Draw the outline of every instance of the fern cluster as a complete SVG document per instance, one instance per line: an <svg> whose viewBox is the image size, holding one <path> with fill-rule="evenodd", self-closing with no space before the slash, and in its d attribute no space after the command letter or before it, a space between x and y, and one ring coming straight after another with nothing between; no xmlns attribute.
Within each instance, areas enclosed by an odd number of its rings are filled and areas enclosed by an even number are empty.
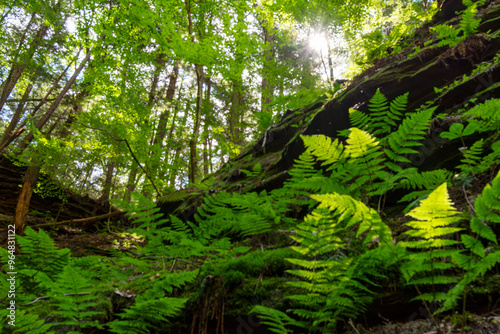
<svg viewBox="0 0 500 334"><path fill-rule="evenodd" d="M351 109L351 122L358 127L342 132L347 138L345 143L322 136L303 137L306 149L291 172L292 178L286 187L311 193L308 198L318 203L310 214L296 228L296 234L291 237L299 245L292 248L301 256L289 261L297 268L287 271L295 277L287 282L297 292L288 296L293 306L287 313L261 306L254 307L253 311L262 314L266 324L276 333L288 333L292 327L302 327L311 332L334 332L339 323L358 316L372 300L378 283L387 284L388 274L398 268L408 285L415 286L417 291L416 300L422 300L430 312L433 306L440 312L453 308L462 296L468 284L491 268L499 259L499 251L486 255L485 247L478 238L483 238L496 244L496 237L485 221L500 222L499 210L500 175L484 191L482 196L476 200L476 217L472 217L470 231L457 225L462 218L453 206L447 191L447 182L451 182L453 173L445 170L418 171L415 167L408 167L409 155L416 153L427 133L434 109L424 109L415 113L404 113L406 94L390 104L378 91L370 103L372 115ZM407 214L415 220L406 224L410 228L400 242L394 242L391 230L378 214L382 206L373 199L399 188L408 189L408 193L401 199L405 202L415 200L409 207L421 203ZM491 114L487 111L481 111L481 116L486 118ZM471 114L478 118L479 112L472 109ZM391 113L390 117L383 118L384 113ZM378 210L369 207L375 204ZM320 171L313 168L320 165ZM470 236L471 232L479 237Z"/></svg>
<svg viewBox="0 0 500 334"><path fill-rule="evenodd" d="M466 127L461 123L455 123L451 125L448 131L442 133L441 137L451 140L461 140L462 146L461 151L463 155L462 164L457 166L463 177L473 175L477 175L489 170L494 166L498 165L500 158L500 138L499 134L500 128L500 117L498 111L500 107L500 99L493 99L477 105L464 113L464 120L468 123ZM481 138L473 142L471 146L467 148L465 141L475 135L481 135Z"/></svg>
<svg viewBox="0 0 500 334"><path fill-rule="evenodd" d="M484 0L478 1L464 0L463 3L468 7L460 13L462 16L458 27L454 27L450 25L442 24L430 28L437 33L437 38L439 41L436 45L436 47L447 46L453 47L463 41L466 37L477 33L481 19L476 17L478 11L478 7L484 5Z"/></svg>

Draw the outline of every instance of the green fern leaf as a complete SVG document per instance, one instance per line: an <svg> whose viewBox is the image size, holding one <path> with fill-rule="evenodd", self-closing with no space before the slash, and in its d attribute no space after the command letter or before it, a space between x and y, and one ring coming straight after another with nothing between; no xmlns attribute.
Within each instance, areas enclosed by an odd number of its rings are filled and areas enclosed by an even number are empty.
<svg viewBox="0 0 500 334"><path fill-rule="evenodd" d="M500 223L500 182L500 171L489 186L489 183L483 190L482 194L476 199L475 204L476 213L479 219L496 223Z"/></svg>
<svg viewBox="0 0 500 334"><path fill-rule="evenodd" d="M408 117L404 119L398 130L390 134L387 139L390 148L383 150L391 160L397 163L400 162L404 162L409 163L410 161L405 155L417 153L417 152L414 148L421 145L420 141L424 139L427 133L428 128L431 121L434 108L423 110L417 113L413 113ZM400 171L402 168L396 168L395 171Z"/></svg>
<svg viewBox="0 0 500 334"><path fill-rule="evenodd" d="M483 244L478 240L466 234L462 234L461 237L462 242L466 248L470 250L475 254L483 258L485 257L485 250Z"/></svg>
<svg viewBox="0 0 500 334"><path fill-rule="evenodd" d="M290 317L285 313L278 310L267 307L260 305L255 305L249 313L257 313L262 320L262 323L269 326L269 330L275 333L282 334L292 333L292 330L285 328L288 326L300 326L304 324L298 322Z"/></svg>
<svg viewBox="0 0 500 334"><path fill-rule="evenodd" d="M318 160L323 161L322 166L331 165L337 162L341 159L343 151L343 145L336 138L333 142L331 138L323 135L319 135L317 136L300 136L304 142L305 147L310 150L312 155L318 159Z"/></svg>
<svg viewBox="0 0 500 334"><path fill-rule="evenodd" d="M475 233L482 237L495 243L497 243L497 238L491 228L478 218L477 217L473 217L471 221L471 230Z"/></svg>

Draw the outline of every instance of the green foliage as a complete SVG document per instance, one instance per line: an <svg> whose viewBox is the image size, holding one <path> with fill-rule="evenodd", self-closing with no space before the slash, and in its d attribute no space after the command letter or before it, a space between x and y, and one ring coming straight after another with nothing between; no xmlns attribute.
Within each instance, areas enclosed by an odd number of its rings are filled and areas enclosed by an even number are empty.
<svg viewBox="0 0 500 334"><path fill-rule="evenodd" d="M500 106L500 99L493 99L477 105L464 113L464 118L468 123L466 127L461 123L454 123L450 126L449 131L441 133L441 137L451 140L460 139L463 146L461 149L463 155L462 164L457 166L463 176L474 175L480 174L488 170L493 166L497 164L500 157L500 142L498 134L500 127L500 118L498 115L498 109ZM484 134L482 138L474 142L470 147L466 147L465 142L467 138L476 134Z"/></svg>
<svg viewBox="0 0 500 334"><path fill-rule="evenodd" d="M439 285L455 283L457 279L450 274L446 275L446 271L457 266L450 259L461 252L457 249L445 249L448 247L456 245L457 241L447 237L464 229L452 226L459 218L455 217L458 213L453 207L447 191L446 184L442 184L425 199L421 202L420 206L412 210L408 215L417 220L405 224L413 229L404 233L414 240L398 242L399 246L411 249L418 250L407 255L405 262L401 265L401 270L408 284L419 286L431 286L431 291L419 292L419 296L415 298L427 302L443 301L446 297L445 293L437 291Z"/></svg>
<svg viewBox="0 0 500 334"><path fill-rule="evenodd" d="M6 323L11 320L9 319L4 308L0 313L2 317L0 321L0 329L2 329L2 333L16 333L22 334L26 333L41 334L53 334L56 332L51 329L52 325L51 323L45 323L44 320L39 319L39 315L35 314L31 314L24 310L16 310L16 318L13 326Z"/></svg>
<svg viewBox="0 0 500 334"><path fill-rule="evenodd" d="M90 291L95 291L93 288L93 282L82 274L83 268L77 266L73 263L69 263L57 276L56 284L50 284L51 296L51 303L55 310L56 321L54 326L68 328L77 329L89 327L103 328L98 322L93 320L94 317L99 316L102 311L96 310L99 303L95 294Z"/></svg>
<svg viewBox="0 0 500 334"><path fill-rule="evenodd" d="M72 258L67 249L58 249L53 241L44 231L36 232L28 228L25 232L25 236L16 236L21 251L16 258L16 305L25 304L17 314L15 332L23 333L52 332L72 332L91 329L104 329L103 322L109 315L113 307L110 303L109 295L118 295L125 299L128 306L122 308L119 318L107 323L109 330L118 333L132 332L137 333L146 333L152 330L163 331L168 328L170 320L181 312L187 299L173 296L176 289L180 289L193 282L198 274L196 270L173 272L168 269L159 269L156 261L146 256L141 259L115 251L110 251L111 259L97 256ZM163 234L156 233L158 224L167 222L157 216L157 208L152 206L151 202L142 197L135 209L130 207L132 216L137 224L150 231L147 236L151 241L151 249L161 244ZM6 292L9 288L6 280L2 278L1 291ZM119 249L125 250L137 248L137 245L126 245ZM7 331L10 327L3 321L0 327ZM8 253L2 249L2 256L5 263ZM184 253L188 259L192 254ZM5 308L2 315L8 312ZM174 259L170 256L164 259ZM32 321L27 324L26 319Z"/></svg>
<svg viewBox="0 0 500 334"><path fill-rule="evenodd" d="M442 311L451 309L457 306L458 301L464 297L464 302L462 312L465 312L465 297L468 289L468 285L480 276L482 276L500 262L500 251L497 246L498 244L498 237L494 232L491 226L491 223L495 224L500 223L500 214L498 213L500 208L500 174L499 172L490 184L486 185L482 193L475 201L475 216L471 217L470 226L471 234L462 234L461 239L468 253L457 254L453 259L455 263L465 271L465 273L458 283L451 289L447 292L445 300L441 309ZM496 247L490 247L487 254L486 249L489 245L484 242L487 241Z"/></svg>
<svg viewBox="0 0 500 334"><path fill-rule="evenodd" d="M260 305L257 305L252 308L251 313L258 313L262 319L262 323L269 326L269 330L275 333L282 334L292 333L293 332L285 327L289 326L299 326L304 324L298 322L290 317L285 313L278 310Z"/></svg>
<svg viewBox="0 0 500 334"><path fill-rule="evenodd" d="M452 47L463 41L466 37L477 33L477 29L482 19L476 17L478 7L482 5L484 1L473 2L468 0L464 0L463 3L468 7L463 11L461 12L462 16L458 27L454 27L450 25L443 24L432 27L431 30L437 33L437 38L439 41L436 45L436 47L447 46Z"/></svg>
<svg viewBox="0 0 500 334"><path fill-rule="evenodd" d="M136 297L134 305L118 315L122 319L117 319L109 323L110 330L114 333L148 333L152 330L160 331L170 323L170 319L179 314L182 310L188 299L182 298L167 297L166 294L171 294L174 288L179 288L188 283L193 281L197 273L195 272L185 272L183 273L176 273L164 276L158 275L151 288L145 291L144 294Z"/></svg>
<svg viewBox="0 0 500 334"><path fill-rule="evenodd" d="M487 216L492 221L497 221L498 196L495 188L500 182L495 179L492 191L488 185L476 202L477 217L472 217L470 230L455 226L462 218L454 208L448 194L446 182L451 180L452 173L443 169L420 172L415 168L408 168L409 155L416 153L427 134L434 109L426 109L403 116L406 95L389 105L379 91L371 102L369 114L351 109L351 122L361 128L353 128L342 133L347 136L345 143L322 136L302 137L306 148L290 172L291 178L284 187L291 195L302 199L291 203L314 208L295 229L292 239L299 245L292 247L300 256L289 260L295 267L287 272L296 277L287 282L296 292L288 295L296 320L286 313L264 307L254 308L277 333L285 333L293 326L303 327L312 332L334 331L338 323L360 315L373 298L373 290L397 270L401 272L407 283L416 287L418 294L414 299L423 301L430 313L429 302L441 307L437 312L453 308L468 284L487 271L499 260L498 250L488 255L486 248L474 234L496 244L496 237L491 228L483 224ZM404 233L406 239L394 245L391 231L374 209L368 206L372 199L398 188L417 190L405 195L402 200L421 204L407 214L416 220L405 224L412 229ZM466 137L478 131L476 124L468 127L454 126L449 135L455 138ZM480 112L484 118L493 117L489 110ZM367 131L378 131L379 139ZM471 154L465 158L477 164ZM311 200L318 201L318 205L311 205ZM472 111L472 115L478 117L478 111ZM384 112L393 116L383 118Z"/></svg>

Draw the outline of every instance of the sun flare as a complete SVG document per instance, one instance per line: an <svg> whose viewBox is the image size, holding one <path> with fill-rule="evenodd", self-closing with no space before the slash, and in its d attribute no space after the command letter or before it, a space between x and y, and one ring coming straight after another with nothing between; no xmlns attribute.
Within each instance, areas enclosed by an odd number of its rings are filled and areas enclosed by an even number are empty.
<svg viewBox="0 0 500 334"><path fill-rule="evenodd" d="M309 44L310 48L319 53L323 53L324 54L327 52L328 48L328 44L327 40L323 34L315 33L309 37Z"/></svg>

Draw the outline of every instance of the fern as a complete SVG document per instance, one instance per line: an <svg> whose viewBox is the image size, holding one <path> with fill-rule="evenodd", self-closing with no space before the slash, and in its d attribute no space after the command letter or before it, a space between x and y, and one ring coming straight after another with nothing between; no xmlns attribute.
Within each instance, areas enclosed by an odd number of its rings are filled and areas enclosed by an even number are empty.
<svg viewBox="0 0 500 334"><path fill-rule="evenodd" d="M108 324L111 332L116 333L139 334L152 332L151 331L163 331L169 323L169 319L179 314L188 299L180 298L168 298L168 297L153 299L147 299L141 296L137 296L135 303L131 308L126 309L124 313L119 314L121 320L115 320L109 323Z"/></svg>
<svg viewBox="0 0 500 334"><path fill-rule="evenodd" d="M478 29L481 19L476 17L478 5L479 6L483 5L484 1L473 2L469 0L465 0L464 3L467 7L462 13L461 11L462 17L459 23L459 27L455 28L450 25L436 25L430 30L437 32L437 37L440 41L436 45L436 47L446 46L453 47L464 40L466 37L478 32L477 27Z"/></svg>
<svg viewBox="0 0 500 334"><path fill-rule="evenodd" d="M292 333L292 330L285 328L291 326L304 327L304 324L298 322L290 317L285 313L278 310L260 305L255 305L249 313L257 313L262 320L262 323L269 326L269 330L275 333L282 334Z"/></svg>
<svg viewBox="0 0 500 334"><path fill-rule="evenodd" d="M383 245L388 245L392 243L392 238L390 230L385 223L383 223L380 217L375 210L369 208L364 204L347 195L331 194L327 194L323 195L313 195L312 198L320 202L318 209L325 208L339 216L339 221L344 223L346 227L350 227L354 225L359 225L356 236L358 237L367 232L368 232L364 239L366 243L371 242L376 239Z"/></svg>
<svg viewBox="0 0 500 334"><path fill-rule="evenodd" d="M386 139L390 147L384 150L387 155L394 163L389 163L388 164L389 168L396 172L400 172L403 169L395 163L410 163L410 161L405 155L418 153L414 148L421 146L420 141L424 139L431 121L434 108L423 110L417 113L412 114L403 121L398 130L390 134Z"/></svg>
<svg viewBox="0 0 500 334"><path fill-rule="evenodd" d="M55 284L51 286L51 303L56 309L55 315L58 320L54 325L59 328L63 327L67 330L69 328L76 329L90 327L103 328L92 318L100 314L95 309L98 304L91 281L85 278L79 267L72 265L67 265L58 276Z"/></svg>
<svg viewBox="0 0 500 334"><path fill-rule="evenodd" d="M399 179L396 188L408 189L414 189L416 190L402 197L399 202L409 202L418 199L419 201L426 198L432 191L445 182L450 181L453 175L452 173L443 169L421 172L420 174L416 168L406 168L396 175L402 179ZM410 203L409 207L414 206L414 203Z"/></svg>
<svg viewBox="0 0 500 334"><path fill-rule="evenodd" d="M397 97L389 105L385 96L377 88L377 91L369 102L370 114L363 117L359 113L351 112L350 115L354 126L360 127L377 137L389 134L392 127L396 127L399 122L408 102L408 93Z"/></svg>
<svg viewBox="0 0 500 334"><path fill-rule="evenodd" d="M470 255L462 254L454 255L453 261L465 271L465 275L461 278L460 282L447 293L446 299L440 311L444 311L454 308L460 299L465 295L468 285L479 277L484 274L500 262L500 250L496 249L488 254L486 254L484 245L480 238L484 239L498 245L497 237L490 226L486 223L500 223L500 173L498 173L491 185L487 185L483 190L482 194L477 198L475 204L476 216L471 219L470 230L478 236L475 237L465 234L460 235L465 248L470 251ZM465 312L465 299L464 297L463 311Z"/></svg>
<svg viewBox="0 0 500 334"><path fill-rule="evenodd" d="M0 329L2 333L18 333L22 334L26 333L35 334L53 334L56 332L51 329L52 325L51 323L46 323L36 314L31 314L26 310L21 309L16 310L16 315L15 322L11 323L16 325L14 326L7 323L11 319L7 317L8 311L7 313L6 308L2 308L0 312Z"/></svg>
<svg viewBox="0 0 500 334"><path fill-rule="evenodd" d="M198 225L198 237L209 239L215 236L226 234L239 234L243 236L249 236L271 231L276 223L279 219L274 210L268 201L269 199L266 192L259 194L254 192L242 195L236 193L230 194L222 192L206 198L204 204L200 207L195 215L195 220Z"/></svg>
<svg viewBox="0 0 500 334"><path fill-rule="evenodd" d="M188 299L182 298L167 297L172 293L174 288L179 288L193 281L198 273L196 271L171 274L167 272L159 272L158 275L152 275L155 277L153 286L145 291L143 295L138 295L133 306L124 310L119 316L122 319L117 319L109 323L110 330L114 333L148 333L152 331L157 331L161 332L168 328L171 319L181 312ZM151 281L151 277L145 278Z"/></svg>
<svg viewBox="0 0 500 334"><path fill-rule="evenodd" d="M456 283L456 278L444 272L457 266L449 260L461 251L447 248L455 245L459 242L445 237L458 232L463 229L450 226L460 218L455 217L458 212L453 208L445 182L431 193L428 198L422 201L419 207L412 210L408 215L418 220L407 223L412 229L404 233L408 236L417 240L399 242L398 245L407 248L419 250L408 254L406 262L401 267L403 275L406 279L408 284L415 285L420 294L415 298L424 301L424 303L442 301L446 299L446 294L435 290L437 285ZM433 291L421 293L418 286L431 286Z"/></svg>
<svg viewBox="0 0 500 334"><path fill-rule="evenodd" d="M324 330L326 328L334 329L338 321L350 317L354 317L364 310L373 297L371 290L367 287L373 284L368 277L385 277L375 268L367 266L362 262L369 259L361 257L359 262L344 253L349 248L346 242L346 236L351 235L352 228L357 227L356 237L362 237L364 244L377 240L388 253L392 242L392 238L390 230L382 221L376 212L350 196L333 193L321 195L311 195L312 198L320 202L316 209L304 218L304 222L297 226L296 234L291 237L300 245L291 248L304 257L288 260L298 268L287 272L301 279L297 281L289 281L288 284L304 293L287 296L295 305L293 313L306 321L308 329ZM266 310L269 319L283 333L284 327L278 314ZM359 270L351 270L354 266Z"/></svg>
<svg viewBox="0 0 500 334"><path fill-rule="evenodd" d="M71 252L67 249L58 249L54 242L47 233L41 230L37 233L32 229L28 227L25 231L25 236L16 235L16 240L22 251L25 255L16 258L16 270L18 273L15 280L22 286L23 293L19 293L17 299L17 303L28 302L45 293L48 292L48 287L56 280L56 275L60 273L69 262ZM0 249L4 263L8 263L8 252L4 249Z"/></svg>
<svg viewBox="0 0 500 334"><path fill-rule="evenodd" d="M456 167L461 171L463 176L480 174L488 170L494 165L498 164L500 156L500 142L498 134L500 127L500 117L498 114L498 108L500 108L500 99L489 100L472 108L464 114L467 118L468 123L466 127L460 123L455 123L451 125L449 131L441 133L441 137L452 140L460 138L464 147L460 150L463 154L462 164ZM472 134L492 132L486 138L482 138L474 143L470 148L465 147L464 137L471 136Z"/></svg>
<svg viewBox="0 0 500 334"><path fill-rule="evenodd" d="M474 34L478 32L477 28L478 28L481 20L475 18L477 13L477 9L478 3L473 3L469 1L465 1L470 4L464 3L468 7L462 13L462 18L460 22L460 30L464 32L464 36L468 36Z"/></svg>
<svg viewBox="0 0 500 334"><path fill-rule="evenodd" d="M377 88L377 91L369 102L369 105L371 117L371 121L367 130L375 136L377 136L380 134L386 134L390 132L390 125L392 125L385 121L392 118L388 114L389 108L386 97Z"/></svg>
<svg viewBox="0 0 500 334"><path fill-rule="evenodd" d="M464 115L470 117L471 121L478 123L476 127L482 131L489 131L496 130L500 128L500 116L498 112L500 105L500 99L492 99L486 101L483 103L473 107L468 111L464 113Z"/></svg>
<svg viewBox="0 0 500 334"><path fill-rule="evenodd" d="M482 168L480 169L478 168L481 162L482 157L481 156L483 149L484 139L475 142L469 149L465 149L464 158L460 161L464 164L457 166L461 171L466 174L472 174L484 172L489 166L486 166L486 169Z"/></svg>

